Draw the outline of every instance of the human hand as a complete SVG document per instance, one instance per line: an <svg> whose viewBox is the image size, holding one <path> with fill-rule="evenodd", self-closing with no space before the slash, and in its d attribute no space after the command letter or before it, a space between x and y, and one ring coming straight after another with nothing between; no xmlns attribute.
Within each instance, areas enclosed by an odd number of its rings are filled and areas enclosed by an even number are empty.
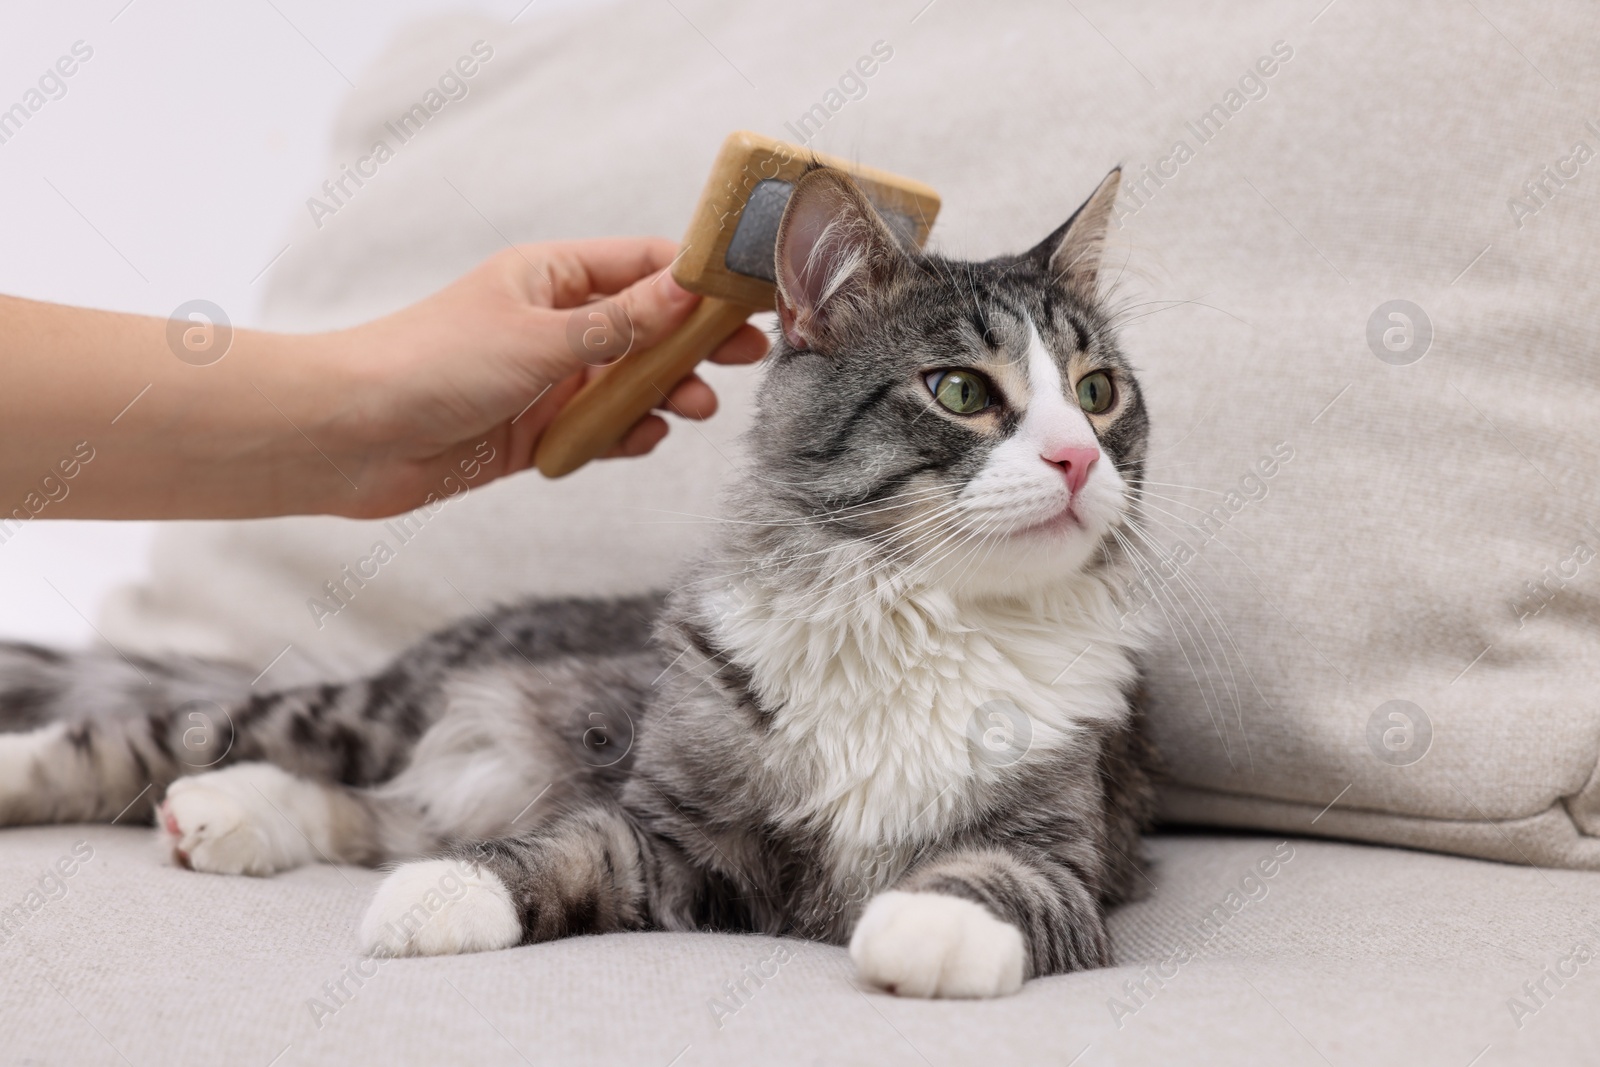
<svg viewBox="0 0 1600 1067"><path fill-rule="evenodd" d="M568 335L572 310L602 295L621 307L633 329L632 351L642 350L672 333L700 300L677 285L666 271L678 248L671 240L651 238L613 238L523 245L497 254L445 289L397 313L357 327L312 338L322 366L335 368L345 387L342 407L323 416L319 441L357 489L335 493L328 509L351 517L378 517L413 508L448 493L446 478L475 486L531 467L538 439L562 408L586 383L609 369L587 365ZM716 396L703 380L693 375L675 387L659 407L688 418L703 419L716 412ZM747 323L709 358L718 363L750 363L768 350L765 334ZM649 452L669 431L664 418L651 413L634 425L610 455L637 456Z"/></svg>

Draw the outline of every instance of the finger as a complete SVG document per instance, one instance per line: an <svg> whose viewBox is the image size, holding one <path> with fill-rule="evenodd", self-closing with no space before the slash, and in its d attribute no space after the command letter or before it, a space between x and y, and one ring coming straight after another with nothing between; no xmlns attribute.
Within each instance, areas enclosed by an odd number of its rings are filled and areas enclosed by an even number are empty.
<svg viewBox="0 0 1600 1067"><path fill-rule="evenodd" d="M525 247L521 251L542 268L550 283L552 306L559 309L586 303L594 294L614 294L671 264L679 251L678 244L665 238L645 237L622 237L548 243Z"/></svg>
<svg viewBox="0 0 1600 1067"><path fill-rule="evenodd" d="M715 393L707 383L694 374L678 383L658 407L685 418L700 420L708 418L717 412L718 403Z"/></svg>
<svg viewBox="0 0 1600 1067"><path fill-rule="evenodd" d="M587 380L587 372L580 371L572 374L546 388L511 420L508 448L512 471L522 470L533 465L539 439L561 410L581 389Z"/></svg>
<svg viewBox="0 0 1600 1067"><path fill-rule="evenodd" d="M631 344L627 351L638 352L650 348L667 337L681 325L701 299L679 286L665 270L634 283L608 299L620 308L622 313L621 328L630 331Z"/></svg>
<svg viewBox="0 0 1600 1067"><path fill-rule="evenodd" d="M708 357L713 362L721 364L746 364L758 361L765 356L770 347L768 336L764 331L753 325L746 323Z"/></svg>
<svg viewBox="0 0 1600 1067"><path fill-rule="evenodd" d="M606 453L604 458L620 458L641 456L651 451L668 435L669 429L666 420L657 415L650 414L639 420L629 431L618 444L614 446Z"/></svg>

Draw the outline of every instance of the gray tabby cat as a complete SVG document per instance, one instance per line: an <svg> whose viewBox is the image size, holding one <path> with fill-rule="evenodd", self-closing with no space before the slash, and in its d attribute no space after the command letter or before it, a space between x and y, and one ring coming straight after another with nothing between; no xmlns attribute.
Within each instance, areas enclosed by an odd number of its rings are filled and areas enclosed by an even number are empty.
<svg viewBox="0 0 1600 1067"><path fill-rule="evenodd" d="M1063 227L1029 253L973 264L904 249L847 177L819 167L799 181L783 219L776 256L781 334L767 363L748 463L713 551L666 597L527 603L445 628L366 681L255 694L241 672L218 664L62 654L18 644L0 650L0 824L114 819L126 809L155 822L175 862L198 871L263 875L311 862L400 863L382 884L359 930L364 950L388 955L472 952L577 934L636 929L760 931L847 945L863 979L902 995L979 997L1015 992L1025 979L1109 963L1104 907L1130 896L1140 872L1138 833L1150 815L1149 759L1135 702L1137 635L1121 623L1129 566L1114 538L1134 510L1149 428L1139 388L1113 337L1095 282L1119 176L1114 171Z"/></svg>

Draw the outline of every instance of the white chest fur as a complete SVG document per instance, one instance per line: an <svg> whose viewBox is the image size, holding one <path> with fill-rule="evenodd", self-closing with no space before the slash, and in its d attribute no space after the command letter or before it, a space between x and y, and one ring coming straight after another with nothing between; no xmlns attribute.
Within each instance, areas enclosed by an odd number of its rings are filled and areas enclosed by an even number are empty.
<svg viewBox="0 0 1600 1067"><path fill-rule="evenodd" d="M786 824L822 828L843 852L865 857L886 847L898 851L937 837L1019 769L1078 742L1079 725L1125 715L1125 690L1134 677L1133 635L1119 630L1119 611L1106 580L1089 574L1031 596L978 602L958 601L941 589L905 589L902 579L843 563L824 582L801 589L754 585L717 589L704 600L721 642L750 670L763 705L774 710L775 726L766 755L797 786L790 809L777 814Z"/></svg>

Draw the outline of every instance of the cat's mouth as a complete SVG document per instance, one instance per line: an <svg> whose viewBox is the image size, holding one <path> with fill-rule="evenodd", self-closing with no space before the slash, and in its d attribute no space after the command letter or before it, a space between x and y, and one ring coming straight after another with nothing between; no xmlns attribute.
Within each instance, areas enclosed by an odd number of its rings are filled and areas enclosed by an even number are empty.
<svg viewBox="0 0 1600 1067"><path fill-rule="evenodd" d="M1085 524L1076 511L1076 499L1044 519L1030 523L1018 528L1011 533L1011 537L1046 536L1058 535L1085 528Z"/></svg>

